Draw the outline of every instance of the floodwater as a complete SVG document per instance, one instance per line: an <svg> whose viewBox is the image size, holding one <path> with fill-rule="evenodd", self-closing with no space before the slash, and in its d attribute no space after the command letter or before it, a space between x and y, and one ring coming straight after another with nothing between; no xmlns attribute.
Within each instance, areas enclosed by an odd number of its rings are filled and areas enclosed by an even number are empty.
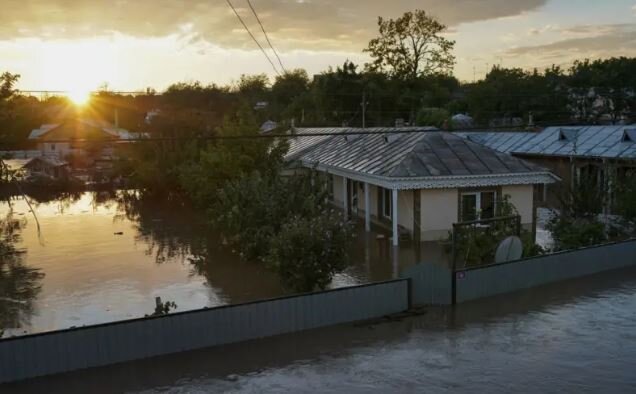
<svg viewBox="0 0 636 394"><path fill-rule="evenodd" d="M26 252L10 264L0 260L0 330L5 336L39 332L141 317L154 312L156 297L177 303L177 312L274 297L286 294L276 276L258 265L243 261L237 254L222 245L220 237L206 230L196 213L176 203L140 200L134 192L114 192L95 192L30 198L36 217L31 214L26 201L21 197L0 204L0 221L10 214L20 225L15 247ZM336 276L331 286L338 287L389 279L415 260L414 253L407 244L397 253L383 241L378 241L375 234L367 236L363 233L356 240L351 256L351 267ZM11 267L11 275L3 275L2 266Z"/></svg>
<svg viewBox="0 0 636 394"><path fill-rule="evenodd" d="M636 384L636 270L632 269L562 283L463 305L457 308L429 309L424 314L395 321L380 321L336 327L257 341L45 378L6 387L8 392L23 393L50 392L81 393L87 392L194 393L222 392L239 393L339 393L436 392L485 393L536 392L619 393L634 392Z"/></svg>

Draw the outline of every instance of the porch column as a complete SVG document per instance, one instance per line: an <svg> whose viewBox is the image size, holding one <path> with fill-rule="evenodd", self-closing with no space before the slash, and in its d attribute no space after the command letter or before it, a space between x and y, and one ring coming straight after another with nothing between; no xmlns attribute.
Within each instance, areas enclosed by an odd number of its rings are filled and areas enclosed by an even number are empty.
<svg viewBox="0 0 636 394"><path fill-rule="evenodd" d="M393 188L392 193L392 216L393 238L393 246L399 246L398 231L398 190Z"/></svg>
<svg viewBox="0 0 636 394"><path fill-rule="evenodd" d="M549 184L547 183L545 183L543 189L543 196L542 196L544 204L545 203L547 203L548 195L548 188Z"/></svg>
<svg viewBox="0 0 636 394"><path fill-rule="evenodd" d="M344 217L349 220L348 209L349 211L348 192L348 179L345 177L343 177L343 199Z"/></svg>
<svg viewBox="0 0 636 394"><path fill-rule="evenodd" d="M365 182L364 185L364 192L365 214L365 228L366 232L370 232L371 230L371 219L370 198L370 188L369 184Z"/></svg>

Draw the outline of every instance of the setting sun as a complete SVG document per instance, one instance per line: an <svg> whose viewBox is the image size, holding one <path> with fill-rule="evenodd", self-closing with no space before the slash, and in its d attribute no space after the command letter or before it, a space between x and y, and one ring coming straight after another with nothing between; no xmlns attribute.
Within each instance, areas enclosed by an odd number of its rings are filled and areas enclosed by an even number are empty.
<svg viewBox="0 0 636 394"><path fill-rule="evenodd" d="M40 85L52 90L64 91L69 99L78 105L86 104L90 97L90 92L96 90L100 85L115 80L118 74L118 58L113 48L113 44L107 40L95 39L87 39L79 42L71 42L67 40L62 40L53 42L41 43L41 73L42 81Z"/></svg>
<svg viewBox="0 0 636 394"><path fill-rule="evenodd" d="M89 101L90 97L90 91L88 90L79 89L75 89L68 92L67 96L74 104L79 106L84 105Z"/></svg>

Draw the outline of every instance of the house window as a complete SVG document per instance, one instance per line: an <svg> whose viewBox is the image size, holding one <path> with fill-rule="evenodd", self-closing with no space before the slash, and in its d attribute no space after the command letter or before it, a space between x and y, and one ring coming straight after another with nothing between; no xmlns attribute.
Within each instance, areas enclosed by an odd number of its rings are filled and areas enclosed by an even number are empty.
<svg viewBox="0 0 636 394"><path fill-rule="evenodd" d="M461 193L461 221L466 222L480 220L490 219L495 217L496 195L496 191L485 191L481 192L477 192Z"/></svg>
<svg viewBox="0 0 636 394"><path fill-rule="evenodd" d="M382 213L385 218L391 218L392 216L392 209L393 211L392 202L392 190L386 189L382 189Z"/></svg>
<svg viewBox="0 0 636 394"><path fill-rule="evenodd" d="M51 149L52 151L56 150L56 145L54 144L50 144Z"/></svg>

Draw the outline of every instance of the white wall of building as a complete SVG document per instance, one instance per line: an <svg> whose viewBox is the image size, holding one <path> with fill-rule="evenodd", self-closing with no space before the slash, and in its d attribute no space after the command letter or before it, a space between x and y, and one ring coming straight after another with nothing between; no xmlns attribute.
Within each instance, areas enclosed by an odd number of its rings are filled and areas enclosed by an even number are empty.
<svg viewBox="0 0 636 394"><path fill-rule="evenodd" d="M458 189L434 189L430 190L420 190L421 196L421 241L434 241L444 239L448 237L448 233L452 228L453 223L457 223L459 214L458 211L459 201L458 203L459 194Z"/></svg>
<svg viewBox="0 0 636 394"><path fill-rule="evenodd" d="M421 241L439 241L447 238L453 224L459 222L459 202L460 190L456 189L425 189L413 191L398 191L398 225L414 233L414 203L415 193L420 193L420 207ZM521 216L524 227L530 229L533 223L533 198L534 187L530 185L502 186L502 195L509 195L511 203L515 205ZM391 222L390 218L378 217L378 186L370 185L370 210L374 223L380 221L388 226ZM333 194L336 205L343 207L344 190L343 177L333 175ZM364 188L360 187L358 191L358 217L364 218L365 203Z"/></svg>
<svg viewBox="0 0 636 394"><path fill-rule="evenodd" d="M414 191L409 190L405 191L398 191L398 225L407 229L412 232L414 229Z"/></svg>
<svg viewBox="0 0 636 394"><path fill-rule="evenodd" d="M513 186L502 186L502 196L510 195L510 201L516 208L521 216L521 221L525 228L526 227L531 226L534 221L533 203L534 195L534 189L533 185L517 185Z"/></svg>

